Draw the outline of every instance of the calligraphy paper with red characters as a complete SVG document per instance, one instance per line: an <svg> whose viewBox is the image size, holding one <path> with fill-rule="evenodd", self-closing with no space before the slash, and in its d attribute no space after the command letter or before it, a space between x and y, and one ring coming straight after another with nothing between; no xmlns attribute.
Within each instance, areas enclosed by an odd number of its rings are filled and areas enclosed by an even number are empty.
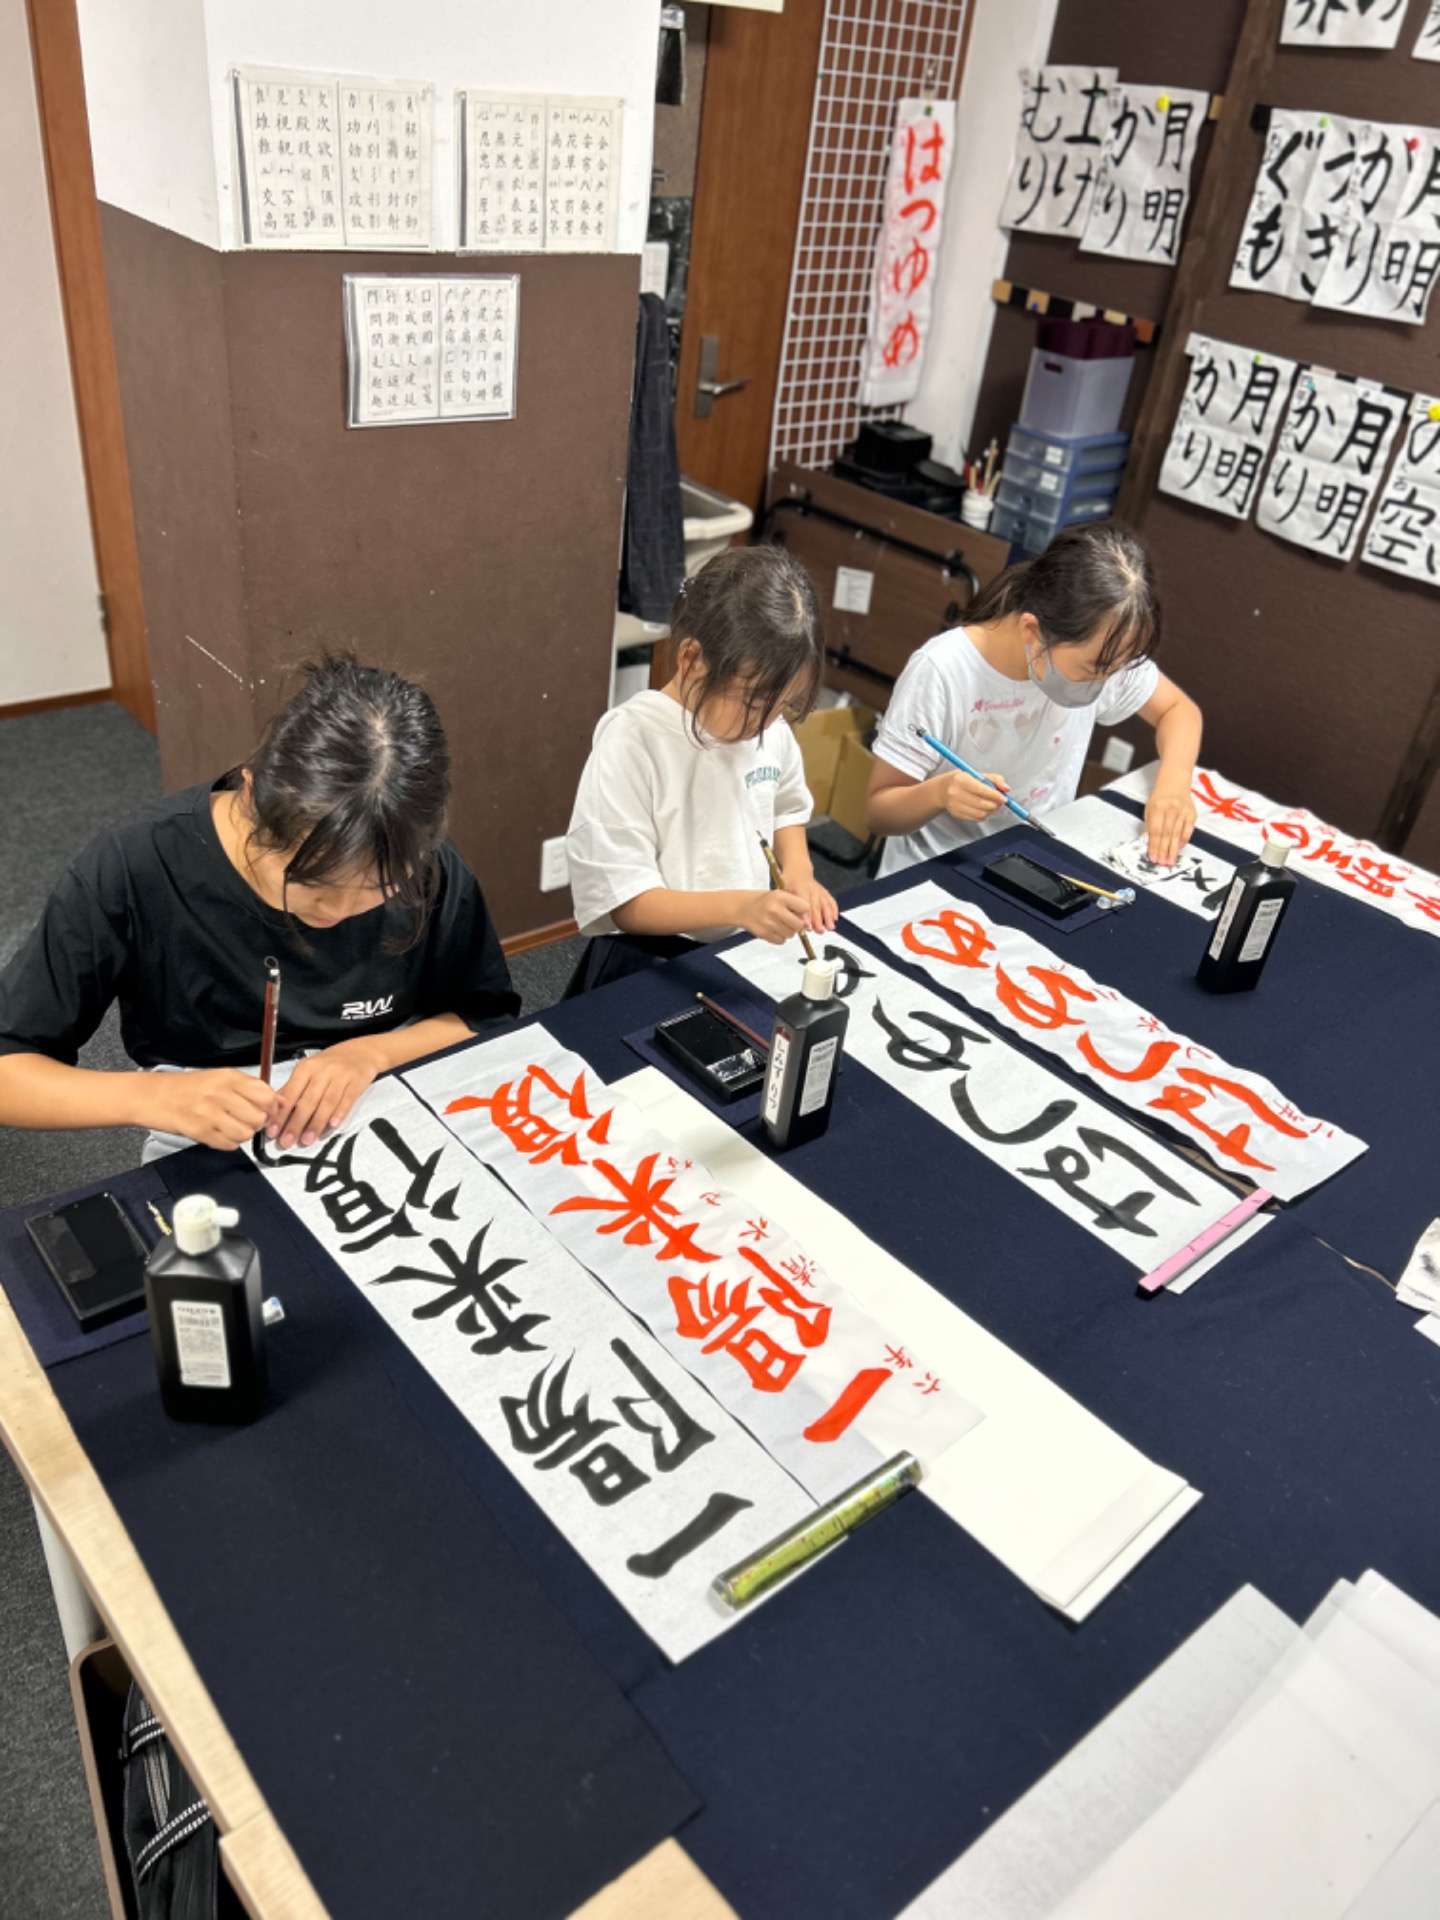
<svg viewBox="0 0 1440 1920"><path fill-rule="evenodd" d="M254 1156L265 1177L616 1598L671 1659L679 1661L733 1622L708 1597L715 1576L815 1510L813 1501L546 1231L402 1083L391 1078L369 1089L349 1124L313 1149L289 1150L262 1139Z"/></svg>
<svg viewBox="0 0 1440 1920"><path fill-rule="evenodd" d="M843 934L825 942L825 954L841 963L837 991L851 1009L844 1049L1035 1194L1100 1240L1142 1273L1151 1271L1233 1207L1236 1195L1200 1168L962 1014L956 1007L862 949L845 943ZM753 986L778 1001L797 989L794 954L757 940L724 952L723 959Z"/></svg>
<svg viewBox="0 0 1440 1920"><path fill-rule="evenodd" d="M1328 1122L1305 1115L1262 1075L1231 1065L1213 1051L1165 1026L1164 1022L1023 933L990 920L981 909L928 882L851 911L846 917L1000 1023L1148 1118L1166 1123L1227 1173L1238 1174L1290 1201L1335 1174L1366 1150L1366 1144Z"/></svg>
<svg viewBox="0 0 1440 1920"><path fill-rule="evenodd" d="M1370 905L1421 932L1440 935L1440 877L1322 821L1305 808L1285 808L1211 770L1197 769L1191 784L1199 830L1225 840L1258 857L1268 835L1290 845L1289 869ZM1105 788L1105 792L1147 802L1153 787L1159 762L1151 762Z"/></svg>
<svg viewBox="0 0 1440 1920"><path fill-rule="evenodd" d="M903 1334L871 1319L777 1222L720 1187L701 1164L677 1154L577 1056L536 1025L407 1071L405 1077L461 1140L512 1188L536 1216L766 1448L816 1499L832 1499L900 1449L928 1464L973 1427L983 1415L928 1367Z"/></svg>
<svg viewBox="0 0 1440 1920"><path fill-rule="evenodd" d="M946 194L954 145L955 103L907 98L899 103L872 284L868 332L862 362L860 405L881 406L906 402L917 395L930 322Z"/></svg>

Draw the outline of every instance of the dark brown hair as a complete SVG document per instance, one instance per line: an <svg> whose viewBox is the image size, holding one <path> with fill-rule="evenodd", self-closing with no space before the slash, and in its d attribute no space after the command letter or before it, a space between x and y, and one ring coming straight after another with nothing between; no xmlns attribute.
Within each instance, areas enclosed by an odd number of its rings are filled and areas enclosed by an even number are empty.
<svg viewBox="0 0 1440 1920"><path fill-rule="evenodd" d="M410 911L412 924L399 946L413 946L422 935L440 879L436 852L446 829L450 758L442 725L429 694L393 671L361 665L351 653L329 653L303 666L304 685L270 722L247 765L252 777L250 842L267 851L287 853L285 884L316 885L356 875L371 875L396 906Z"/></svg>
<svg viewBox="0 0 1440 1920"><path fill-rule="evenodd" d="M1036 620L1047 653L1057 646L1083 644L1103 635L1095 666L1101 676L1154 654L1161 638L1162 612L1151 559L1136 533L1114 521L1066 528L1033 560L1007 568L965 608L965 624L981 624L1028 611Z"/></svg>
<svg viewBox="0 0 1440 1920"><path fill-rule="evenodd" d="M757 723L760 734L773 722L792 686L801 683L800 714L809 713L819 692L823 668L822 621L814 589L806 570L778 545L763 544L721 552L682 586L671 616L671 631L677 642L694 638L702 656L698 693L690 712L691 731L698 740L704 706L715 696L734 686L744 694L747 731Z"/></svg>

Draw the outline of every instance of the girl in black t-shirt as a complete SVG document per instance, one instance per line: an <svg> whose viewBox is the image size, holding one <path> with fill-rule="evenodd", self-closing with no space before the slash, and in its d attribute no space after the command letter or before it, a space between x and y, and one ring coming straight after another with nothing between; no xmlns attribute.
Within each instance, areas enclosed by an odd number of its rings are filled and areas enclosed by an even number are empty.
<svg viewBox="0 0 1440 1920"><path fill-rule="evenodd" d="M146 1156L193 1141L236 1148L261 1128L284 1145L311 1144L341 1123L377 1074L452 1044L519 1010L477 882L444 837L449 785L449 748L430 696L398 675L334 656L307 668L304 687L272 721L248 763L216 782L168 797L90 844L62 876L38 924L0 976L0 1124L33 1129L141 1124L153 1134ZM257 1077L266 957L279 959L283 977L276 1058L303 1057L274 1092ZM77 1067L78 1051L117 999L125 1048L140 1068L181 1067L183 1072L94 1072Z"/></svg>

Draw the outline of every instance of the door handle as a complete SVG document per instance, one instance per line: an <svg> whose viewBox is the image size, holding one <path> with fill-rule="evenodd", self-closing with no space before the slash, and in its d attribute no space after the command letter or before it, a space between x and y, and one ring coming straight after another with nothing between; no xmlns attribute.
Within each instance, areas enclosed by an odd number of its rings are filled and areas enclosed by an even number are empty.
<svg viewBox="0 0 1440 1920"><path fill-rule="evenodd" d="M715 399L740 390L751 384L751 376L726 379L718 379L719 336L706 335L701 337L701 346L694 401L694 415L698 418L709 418Z"/></svg>

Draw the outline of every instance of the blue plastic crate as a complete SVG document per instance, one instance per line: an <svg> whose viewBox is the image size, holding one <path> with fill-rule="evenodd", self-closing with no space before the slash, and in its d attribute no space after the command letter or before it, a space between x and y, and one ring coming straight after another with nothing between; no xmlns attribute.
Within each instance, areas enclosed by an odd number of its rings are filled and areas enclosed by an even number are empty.
<svg viewBox="0 0 1440 1920"><path fill-rule="evenodd" d="M1067 475L1122 468L1128 456L1130 437L1124 433L1111 433L1070 438L1041 433L1017 424L1010 432L1006 452L1039 467L1054 469Z"/></svg>

